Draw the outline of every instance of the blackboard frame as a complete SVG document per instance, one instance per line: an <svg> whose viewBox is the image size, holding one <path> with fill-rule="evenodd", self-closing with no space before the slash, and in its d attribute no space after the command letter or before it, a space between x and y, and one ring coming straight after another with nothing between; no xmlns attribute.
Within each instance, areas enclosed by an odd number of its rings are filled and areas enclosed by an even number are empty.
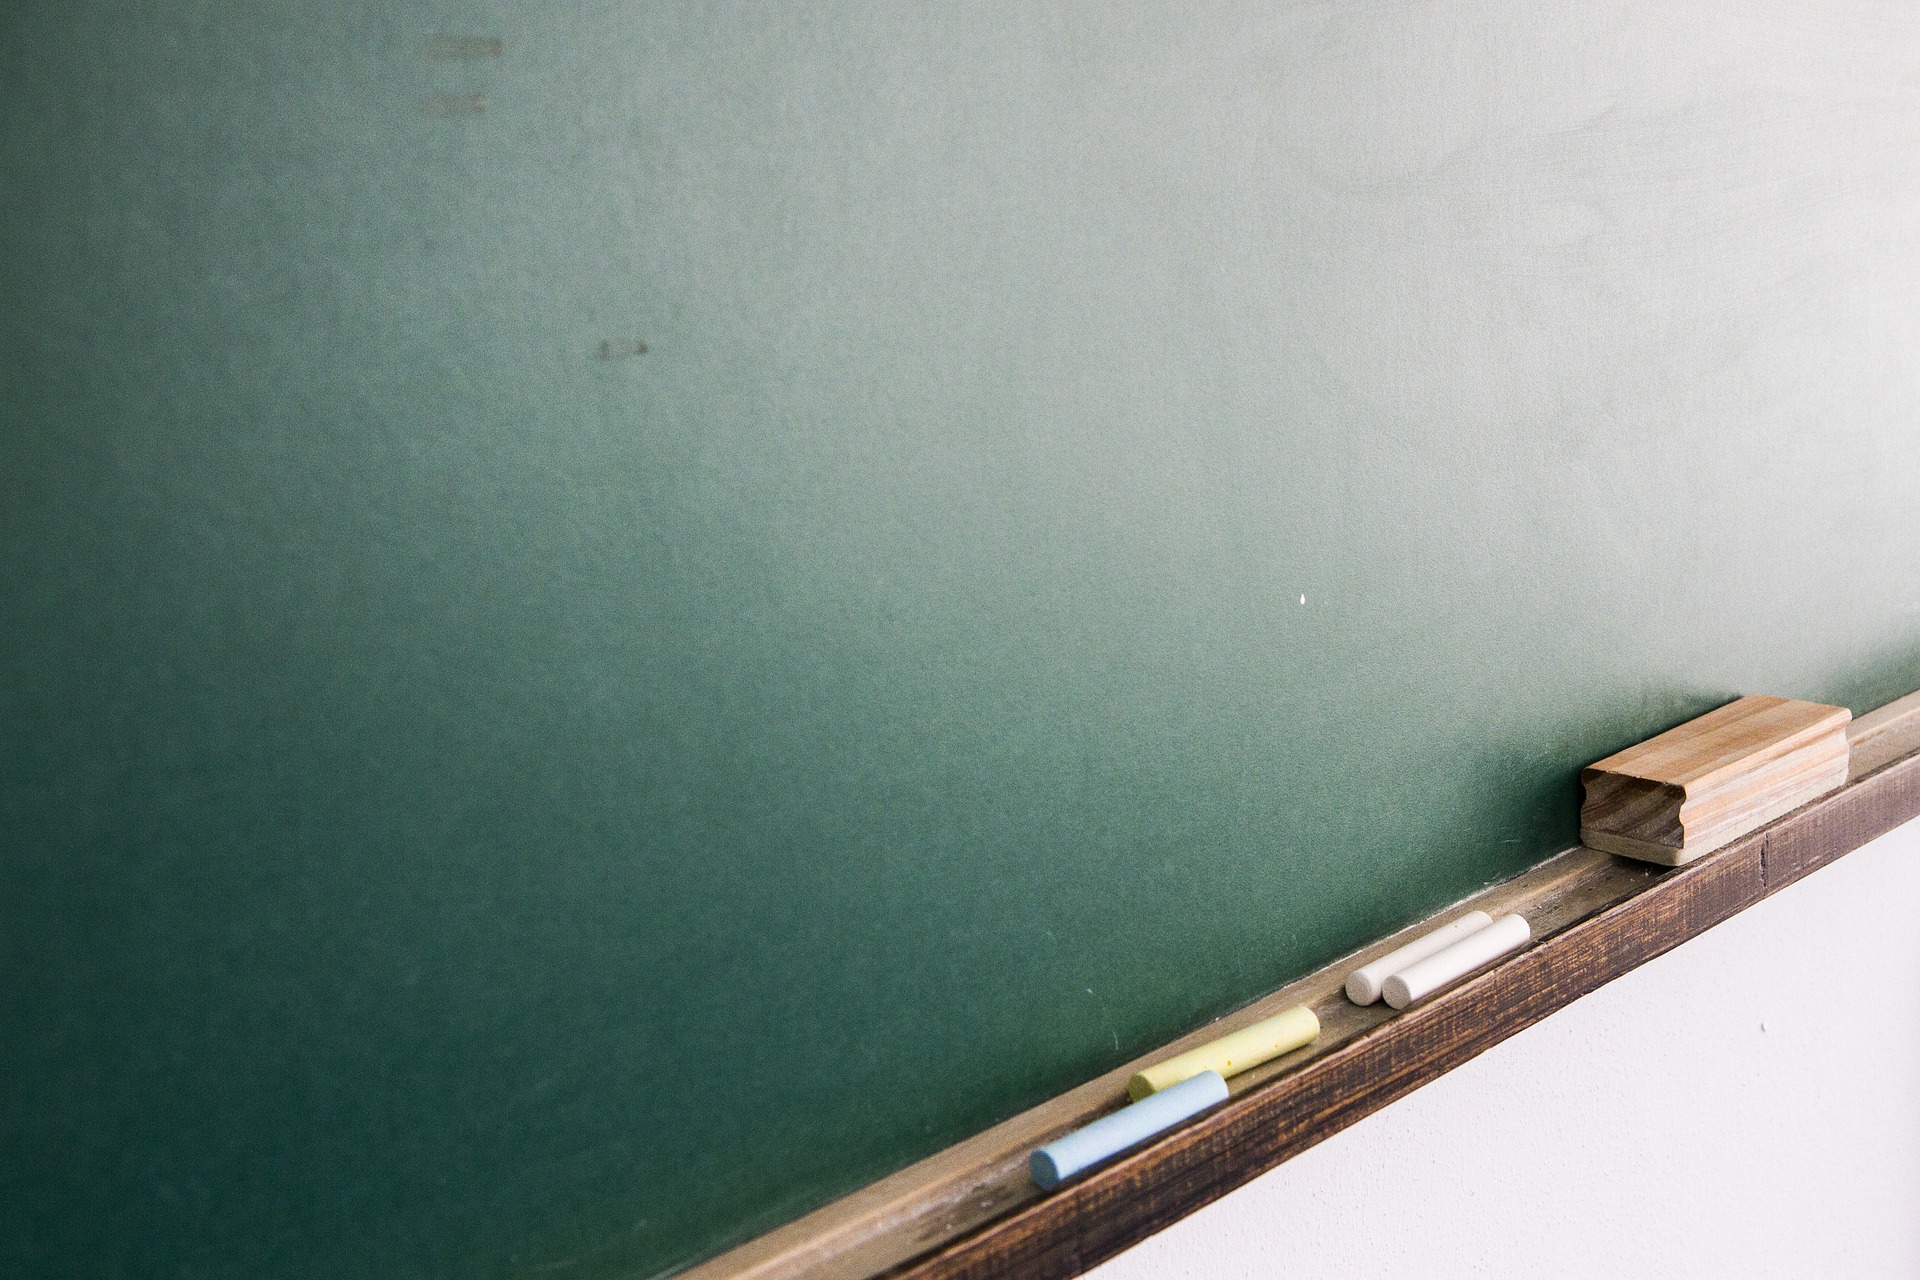
<svg viewBox="0 0 1920 1280"><path fill-rule="evenodd" d="M1121 1105L1132 1062L962 1143L683 1273L690 1280L860 1280L870 1277L963 1280L1009 1275L1054 1280L1077 1276L1606 984L1920 815L1920 692L1857 719L1849 729L1853 768L1844 787L1683 868L1665 869L1585 848L1571 849L1440 914L1475 906L1495 914L1522 908L1535 926L1536 944L1405 1013L1348 1004L1338 993L1350 969L1431 926L1424 920L1142 1058L1150 1062L1299 1002L1315 1006L1325 1028L1319 1042L1235 1079L1233 1096L1217 1110L1048 1195L1024 1182L1024 1156L1035 1144Z"/></svg>

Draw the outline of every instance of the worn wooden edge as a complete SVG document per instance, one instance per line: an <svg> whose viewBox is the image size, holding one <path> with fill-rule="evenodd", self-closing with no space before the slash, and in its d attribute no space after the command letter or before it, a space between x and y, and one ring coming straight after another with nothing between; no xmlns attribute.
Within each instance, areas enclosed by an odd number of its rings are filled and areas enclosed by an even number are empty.
<svg viewBox="0 0 1920 1280"><path fill-rule="evenodd" d="M1860 778L1881 768L1899 758L1920 749L1920 690L1853 720L1847 728L1850 751L1850 778Z"/></svg>
<svg viewBox="0 0 1920 1280"><path fill-rule="evenodd" d="M1739 837L1734 833L1724 840L1689 849L1605 831L1582 827L1580 833L1583 843L1590 848L1668 867L1681 866L1707 854Z"/></svg>
<svg viewBox="0 0 1920 1280"><path fill-rule="evenodd" d="M1840 790L1781 819L1765 829L1767 846L1766 877L1770 894L1920 815L1920 754L1911 751L1853 779ZM1915 715L1915 727L1920 729L1920 715Z"/></svg>
<svg viewBox="0 0 1920 1280"><path fill-rule="evenodd" d="M1920 813L1920 757L1910 747L1820 798L1718 850L1672 870L1578 847L1339 960L1225 1017L967 1140L681 1274L697 1280L865 1280L872 1277L1076 1276L1604 984ZM1231 1098L1216 1111L1053 1193L1040 1193L1025 1175L1025 1159L1034 1146L1125 1104L1125 1080L1140 1068L1303 1002L1321 1017L1318 1042L1233 1079ZM1403 1013L1351 1004L1341 992L1348 972L1420 933L1471 909L1525 914L1536 939L1526 950ZM1870 750L1920 737L1920 695L1914 695L1910 711L1878 721L1862 716Z"/></svg>

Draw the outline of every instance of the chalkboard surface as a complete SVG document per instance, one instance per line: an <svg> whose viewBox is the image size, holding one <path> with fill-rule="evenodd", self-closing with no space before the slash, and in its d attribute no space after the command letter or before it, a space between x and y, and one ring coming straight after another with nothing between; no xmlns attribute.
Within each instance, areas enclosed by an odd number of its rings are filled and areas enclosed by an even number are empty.
<svg viewBox="0 0 1920 1280"><path fill-rule="evenodd" d="M1885 6L1175 5L13 3L0 16L0 866L0 1272L27 1276L439 1277L651 1275L701 1257L987 1125L1574 841L1577 767L1747 690L1868 707L1920 683L1920 16Z"/></svg>

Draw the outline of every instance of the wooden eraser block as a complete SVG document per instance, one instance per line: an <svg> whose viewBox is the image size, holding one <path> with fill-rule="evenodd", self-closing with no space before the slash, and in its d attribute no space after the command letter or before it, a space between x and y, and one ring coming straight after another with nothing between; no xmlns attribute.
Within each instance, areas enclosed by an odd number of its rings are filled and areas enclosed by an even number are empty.
<svg viewBox="0 0 1920 1280"><path fill-rule="evenodd" d="M1681 865L1724 845L1842 785L1848 776L1848 709L1769 696L1749 695L1587 767L1581 774L1585 797L1581 812L1581 840L1591 848L1667 865Z"/></svg>

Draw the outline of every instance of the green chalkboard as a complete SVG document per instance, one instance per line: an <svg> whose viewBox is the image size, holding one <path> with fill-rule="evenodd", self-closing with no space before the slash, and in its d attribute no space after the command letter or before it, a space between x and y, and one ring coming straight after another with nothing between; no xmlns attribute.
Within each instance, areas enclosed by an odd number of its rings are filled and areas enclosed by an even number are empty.
<svg viewBox="0 0 1920 1280"><path fill-rule="evenodd" d="M1387 930L1574 842L1577 766L1746 690L1868 707L1920 684L1920 88L1908 70L1920 16L1810 19L1781 1L1721 13L1653 5L697 4L10 2L0 35L0 1273L39 1277L464 1277L654 1275L711 1253L1060 1091Z"/></svg>

